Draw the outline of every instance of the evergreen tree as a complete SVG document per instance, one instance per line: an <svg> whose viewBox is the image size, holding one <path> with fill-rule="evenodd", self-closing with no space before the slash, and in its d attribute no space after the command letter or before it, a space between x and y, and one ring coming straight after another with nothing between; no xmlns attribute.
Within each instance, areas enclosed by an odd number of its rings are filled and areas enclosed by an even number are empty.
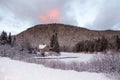
<svg viewBox="0 0 120 80"><path fill-rule="evenodd" d="M57 37L57 33L53 35L50 40L50 46L52 49L54 51L58 53L60 52L59 47L58 38Z"/></svg>
<svg viewBox="0 0 120 80"><path fill-rule="evenodd" d="M10 32L8 38L8 39L7 43L8 41L8 44L11 44L12 42L12 37Z"/></svg>
<svg viewBox="0 0 120 80"><path fill-rule="evenodd" d="M80 42L76 44L73 51L77 52L81 51L80 48L81 47Z"/></svg>
<svg viewBox="0 0 120 80"><path fill-rule="evenodd" d="M94 41L90 41L88 45L89 45L89 50L88 51L92 52L96 51L94 49L95 44Z"/></svg>
<svg viewBox="0 0 120 80"><path fill-rule="evenodd" d="M115 42L117 52L120 48L120 39L118 35L115 37Z"/></svg>
<svg viewBox="0 0 120 80"><path fill-rule="evenodd" d="M7 43L7 33L3 31L1 34L0 43L3 45Z"/></svg>
<svg viewBox="0 0 120 80"><path fill-rule="evenodd" d="M94 50L98 52L99 51L101 51L101 39L99 37L96 41L95 39L95 43Z"/></svg>
<svg viewBox="0 0 120 80"><path fill-rule="evenodd" d="M103 36L102 37L100 41L101 43L100 47L100 51L105 51L107 49L108 43L107 39Z"/></svg>

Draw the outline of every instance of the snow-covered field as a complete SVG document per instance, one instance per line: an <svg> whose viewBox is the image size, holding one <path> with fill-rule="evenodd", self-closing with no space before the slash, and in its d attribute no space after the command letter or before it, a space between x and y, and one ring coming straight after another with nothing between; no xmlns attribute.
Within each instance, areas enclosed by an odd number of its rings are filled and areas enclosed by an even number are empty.
<svg viewBox="0 0 120 80"><path fill-rule="evenodd" d="M63 57L77 57L75 58L71 58L65 59L61 59L61 61L68 62L76 61L83 62L87 62L93 59L94 55L95 54L91 54L79 53L68 53L62 52L61 55Z"/></svg>
<svg viewBox="0 0 120 80"><path fill-rule="evenodd" d="M105 75L101 73L97 73L83 72L78 72L70 70L64 71L66 70L60 70L48 68L44 67L45 66L30 63L22 62L13 60L6 58L0 58L0 80L111 80L105 76Z"/></svg>
<svg viewBox="0 0 120 80"><path fill-rule="evenodd" d="M39 57L35 57L33 58L40 59L46 59L53 60L57 60L65 62L77 62L75 61L80 62L88 62L94 58L95 54L91 54L79 53L72 53L68 52L70 53L64 52L59 53L62 55L58 56L53 56Z"/></svg>

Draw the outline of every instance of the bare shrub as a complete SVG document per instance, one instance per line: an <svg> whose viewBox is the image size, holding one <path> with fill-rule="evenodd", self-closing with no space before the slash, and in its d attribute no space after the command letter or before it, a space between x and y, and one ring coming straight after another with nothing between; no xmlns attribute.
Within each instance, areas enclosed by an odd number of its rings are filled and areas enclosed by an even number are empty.
<svg viewBox="0 0 120 80"><path fill-rule="evenodd" d="M89 63L89 67L90 66L88 71L97 72L111 73L114 72L120 72L120 54L103 54L105 55L101 55L99 56ZM88 65L88 64L87 63L87 65Z"/></svg>
<svg viewBox="0 0 120 80"><path fill-rule="evenodd" d="M74 70L79 72L84 71L93 72L102 73L106 73L113 74L111 73L115 74L114 73L120 74L120 54L104 54L96 55L94 59L92 61L84 63L85 62L70 62L68 63L58 60L42 59L37 59L32 57L36 55L35 54L33 55L30 54L24 55L23 54L19 57L22 57L17 59L20 60L22 60L23 61L32 63L41 64L47 67L56 69L69 70ZM30 57L29 55L30 55L32 56Z"/></svg>
<svg viewBox="0 0 120 80"><path fill-rule="evenodd" d="M69 70L73 70L81 72L79 71L85 71L85 63L83 62L72 62L68 64L67 63L66 69Z"/></svg>
<svg viewBox="0 0 120 80"><path fill-rule="evenodd" d="M71 70L80 71L78 72L82 71L86 71L87 68L85 63L83 62L79 63L81 62L71 62L67 63L57 60L53 60L41 59L29 58L25 58L21 60L23 61L33 63L41 64L47 67L53 68L56 69L69 70Z"/></svg>

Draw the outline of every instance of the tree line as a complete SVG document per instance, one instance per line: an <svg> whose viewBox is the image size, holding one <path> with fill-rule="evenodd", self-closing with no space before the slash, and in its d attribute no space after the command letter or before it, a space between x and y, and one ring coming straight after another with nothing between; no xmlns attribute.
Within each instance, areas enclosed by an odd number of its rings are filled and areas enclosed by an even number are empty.
<svg viewBox="0 0 120 80"><path fill-rule="evenodd" d="M120 38L117 34L116 36L112 37L112 39L108 39L103 36L97 39L91 40L87 40L78 42L75 46L73 50L76 52L102 52L106 51L110 49L117 51L119 51L120 49Z"/></svg>
<svg viewBox="0 0 120 80"><path fill-rule="evenodd" d="M15 36L13 39L10 32L8 35L7 32L3 31L2 32L0 35L0 44L3 45L7 44L12 45L13 45L13 44L15 40Z"/></svg>
<svg viewBox="0 0 120 80"><path fill-rule="evenodd" d="M112 35L111 39L106 38L105 36L100 37L96 39L90 40L86 40L80 41L74 46L73 51L76 52L103 52L108 50L112 50L111 49L116 51L120 51L120 37L117 35L113 36ZM8 44L12 46L15 44L15 40L16 40L14 36L11 36L11 33L7 34L4 30L0 35L0 45L3 45ZM50 42L50 46L51 50L56 52L59 53L60 51L60 46L58 40L58 35L56 31L51 37ZM31 51L32 46L30 44L32 43L28 43L26 39L25 41L27 42L26 44L31 47L28 48L28 50L30 49ZM25 46L25 43L24 44Z"/></svg>

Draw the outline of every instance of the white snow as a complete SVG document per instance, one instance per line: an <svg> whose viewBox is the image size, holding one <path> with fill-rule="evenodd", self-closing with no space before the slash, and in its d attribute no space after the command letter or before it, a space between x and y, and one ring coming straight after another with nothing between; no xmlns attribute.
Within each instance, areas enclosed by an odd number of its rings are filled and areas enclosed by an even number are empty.
<svg viewBox="0 0 120 80"><path fill-rule="evenodd" d="M53 54L53 56L39 57L35 57L33 58L42 59L46 59L55 60L59 60L64 62L68 62L66 63L71 62L77 62L75 61L80 62L88 62L94 58L95 54L91 54L81 53L72 53L68 52L70 53L66 52L61 52L60 54L62 55L58 56L54 56Z"/></svg>
<svg viewBox="0 0 120 80"><path fill-rule="evenodd" d="M39 49L43 49L47 46L45 44L39 44Z"/></svg>
<svg viewBox="0 0 120 80"><path fill-rule="evenodd" d="M43 67L45 66L30 63L22 62L13 60L6 58L0 58L0 80L111 80L106 77L105 76L105 75L101 73L97 73L83 72L78 72L70 70L69 71L61 70L54 69Z"/></svg>
<svg viewBox="0 0 120 80"><path fill-rule="evenodd" d="M77 57L75 58L71 58L65 59L61 59L61 61L68 62L76 61L83 62L88 62L92 59L94 58L94 54L90 54L80 53L68 53L62 52L61 55L63 57Z"/></svg>

